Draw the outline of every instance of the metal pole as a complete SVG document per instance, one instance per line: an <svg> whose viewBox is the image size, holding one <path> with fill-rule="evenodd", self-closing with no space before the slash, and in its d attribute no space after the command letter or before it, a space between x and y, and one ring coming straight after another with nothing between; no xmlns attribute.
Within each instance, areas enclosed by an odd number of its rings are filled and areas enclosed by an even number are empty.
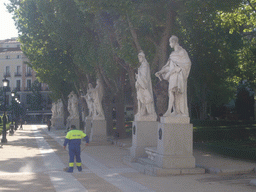
<svg viewBox="0 0 256 192"><path fill-rule="evenodd" d="M4 95L4 108L3 121L3 125L2 138L1 143L7 143L6 134L6 87L3 87Z"/></svg>

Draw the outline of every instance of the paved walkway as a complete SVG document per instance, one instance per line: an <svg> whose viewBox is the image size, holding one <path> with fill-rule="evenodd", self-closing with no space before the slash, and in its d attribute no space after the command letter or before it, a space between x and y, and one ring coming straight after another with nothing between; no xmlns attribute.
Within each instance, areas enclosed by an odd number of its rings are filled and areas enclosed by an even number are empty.
<svg viewBox="0 0 256 192"><path fill-rule="evenodd" d="M63 168L68 166L68 153L62 146L65 134L64 131L51 130L49 133L45 125L24 125L24 130L17 130L13 136L7 135L8 143L0 147L0 192L18 191L27 192L42 191L73 192L77 191L81 192L85 191L92 192L116 192L120 191L129 192L181 192L207 192L225 192L256 191L256 186L248 184L253 184L256 178L255 172L242 174L242 170L253 170L256 166L256 162L252 162L240 161L219 156L210 153L197 150L193 152L198 165L205 167L212 173L227 173L225 174L180 175L179 176L157 177L142 174L131 168L123 164L122 160L124 156L129 155L129 151L124 147L120 147L116 145L90 145L83 150L81 156L83 165L83 171L79 172L75 169L73 174L64 172ZM126 139L122 143L126 143L126 147L130 145L130 141Z"/></svg>

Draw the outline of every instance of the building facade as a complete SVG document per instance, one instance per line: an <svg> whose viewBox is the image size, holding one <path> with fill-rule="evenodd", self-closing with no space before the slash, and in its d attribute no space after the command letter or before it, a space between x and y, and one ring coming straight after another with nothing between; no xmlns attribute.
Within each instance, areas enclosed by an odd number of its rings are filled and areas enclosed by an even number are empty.
<svg viewBox="0 0 256 192"><path fill-rule="evenodd" d="M32 90L31 90L33 83L36 79L36 72L27 64L28 60L21 50L20 48L21 44L14 38L11 39L1 40L0 43L0 78L1 80L5 78L9 80L9 84L7 88L6 96L7 106L11 104L11 91L15 91L16 95L21 103L22 107L24 107L27 111L31 111L31 106ZM40 86L40 93L42 97L42 101L40 105L41 110L51 110L51 101L49 97L50 92L47 84L41 83ZM2 89L2 82L0 86Z"/></svg>

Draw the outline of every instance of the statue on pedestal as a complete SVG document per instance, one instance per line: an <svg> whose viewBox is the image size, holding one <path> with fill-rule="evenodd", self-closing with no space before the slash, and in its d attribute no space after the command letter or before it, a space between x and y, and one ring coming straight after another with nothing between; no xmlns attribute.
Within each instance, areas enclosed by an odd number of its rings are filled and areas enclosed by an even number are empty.
<svg viewBox="0 0 256 192"><path fill-rule="evenodd" d="M103 93L104 89L102 84L100 80L98 78L96 82L96 86L93 90L92 88L93 104L93 118L96 119L103 119L105 120L104 112L102 106Z"/></svg>
<svg viewBox="0 0 256 192"><path fill-rule="evenodd" d="M145 57L145 55L143 51L142 51L138 54L138 58L141 65L138 69L138 73L136 75L136 81L135 85L137 92L138 107L138 111L136 115L135 116L135 120L150 120L155 121L157 117L155 111L154 107L154 103L152 87L150 69L150 67Z"/></svg>
<svg viewBox="0 0 256 192"><path fill-rule="evenodd" d="M85 98L88 108L89 112L88 117L92 117L94 112L94 107L93 92L94 90L92 84L90 83L89 82L87 90L87 94L85 96L81 96L81 97Z"/></svg>
<svg viewBox="0 0 256 192"><path fill-rule="evenodd" d="M52 107L51 110L52 114L51 119L52 119L56 118L57 114L57 103L53 102L55 103L52 103Z"/></svg>
<svg viewBox="0 0 256 192"><path fill-rule="evenodd" d="M167 112L163 115L164 117L175 116L184 116L188 117L189 116L187 103L187 81L189 74L191 66L191 62L187 52L186 51L186 50L181 47L178 42L178 37L174 36L172 36L169 41L170 43L170 47L175 49L174 50L170 55L168 60L165 66L163 66L161 70L155 74L161 81L163 79L168 81L169 82L168 93L169 99L168 108Z"/></svg>
<svg viewBox="0 0 256 192"><path fill-rule="evenodd" d="M63 118L64 116L64 111L63 104L61 99L59 99L57 103L57 112L58 116L57 114L58 118Z"/></svg>
<svg viewBox="0 0 256 192"><path fill-rule="evenodd" d="M69 114L70 114L68 118L71 119L75 119L79 118L78 103L78 99L75 93L73 91L69 94L68 99L69 97L68 104L68 110Z"/></svg>

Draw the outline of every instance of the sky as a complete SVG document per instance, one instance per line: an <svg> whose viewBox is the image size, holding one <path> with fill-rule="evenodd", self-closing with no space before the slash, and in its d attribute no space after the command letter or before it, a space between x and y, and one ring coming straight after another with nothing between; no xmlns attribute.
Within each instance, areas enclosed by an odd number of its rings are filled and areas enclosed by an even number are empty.
<svg viewBox="0 0 256 192"><path fill-rule="evenodd" d="M0 0L0 40L3 40L14 37L18 37L18 30L16 29L15 24L12 18L12 14L9 13L6 8L4 4L5 3L9 3L9 0Z"/></svg>

